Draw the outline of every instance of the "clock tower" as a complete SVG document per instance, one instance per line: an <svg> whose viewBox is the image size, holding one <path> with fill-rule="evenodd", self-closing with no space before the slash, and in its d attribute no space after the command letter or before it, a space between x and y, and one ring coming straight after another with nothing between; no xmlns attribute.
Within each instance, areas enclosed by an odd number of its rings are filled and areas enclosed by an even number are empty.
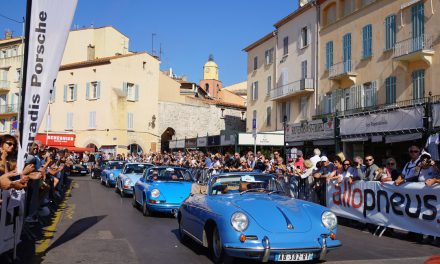
<svg viewBox="0 0 440 264"><path fill-rule="evenodd" d="M203 80L200 81L200 86L208 92L210 96L214 98L218 98L218 91L222 88L222 84L219 80L218 66L215 62L213 56L214 55L210 55L208 60L205 64L203 68Z"/></svg>

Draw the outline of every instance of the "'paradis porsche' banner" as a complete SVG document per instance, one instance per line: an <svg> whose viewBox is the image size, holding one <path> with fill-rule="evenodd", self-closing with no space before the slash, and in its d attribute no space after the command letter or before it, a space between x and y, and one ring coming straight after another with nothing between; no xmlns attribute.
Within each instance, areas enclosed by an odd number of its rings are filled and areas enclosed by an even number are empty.
<svg viewBox="0 0 440 264"><path fill-rule="evenodd" d="M327 186L327 207L337 215L367 223L429 235L440 236L440 185L426 186L423 182L411 183L406 183L396 187L392 182L387 183L358 181L350 185L348 182L342 182L338 185L331 183Z"/></svg>
<svg viewBox="0 0 440 264"><path fill-rule="evenodd" d="M24 164L24 160L29 149L34 141L44 114L47 108L50 96L61 62L77 3L77 0L28 0L27 5L24 64L23 79L23 85L20 115L20 146L18 156L18 168L20 172Z"/></svg>

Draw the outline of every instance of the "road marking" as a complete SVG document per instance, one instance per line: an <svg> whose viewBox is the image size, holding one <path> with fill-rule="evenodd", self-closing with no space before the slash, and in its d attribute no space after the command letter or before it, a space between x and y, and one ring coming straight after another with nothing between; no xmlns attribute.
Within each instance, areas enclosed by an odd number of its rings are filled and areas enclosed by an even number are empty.
<svg viewBox="0 0 440 264"><path fill-rule="evenodd" d="M69 200L70 195L73 188L77 188L78 186L73 180L71 184L71 185L65 194L65 197L55 213L53 219L52 224L43 230L43 239L40 240L36 242L35 256L36 255L40 255L44 253L46 253L45 252L49 246L53 238L59 222L61 218L63 212L67 205L67 201ZM72 214L73 216L73 211Z"/></svg>

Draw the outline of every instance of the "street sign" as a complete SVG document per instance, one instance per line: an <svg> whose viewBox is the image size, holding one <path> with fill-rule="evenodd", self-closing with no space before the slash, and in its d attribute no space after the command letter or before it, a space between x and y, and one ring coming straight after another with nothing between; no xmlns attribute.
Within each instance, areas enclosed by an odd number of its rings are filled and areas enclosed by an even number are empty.
<svg viewBox="0 0 440 264"><path fill-rule="evenodd" d="M253 136L255 139L257 135L256 128L256 118L253 118L252 123L252 130Z"/></svg>

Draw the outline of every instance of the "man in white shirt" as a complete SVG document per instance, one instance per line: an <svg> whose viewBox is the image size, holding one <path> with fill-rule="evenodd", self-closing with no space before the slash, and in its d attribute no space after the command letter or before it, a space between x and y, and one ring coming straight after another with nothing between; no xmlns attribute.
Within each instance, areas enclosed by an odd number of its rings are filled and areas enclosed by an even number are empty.
<svg viewBox="0 0 440 264"><path fill-rule="evenodd" d="M316 166L317 162L321 161L321 156L320 158L321 152L318 148L315 148L314 151L314 156L310 158L310 160L313 164L313 169L316 169Z"/></svg>
<svg viewBox="0 0 440 264"><path fill-rule="evenodd" d="M408 151L411 159L404 167L401 174L395 182L396 185L399 185L403 183L407 180L411 179L417 176L415 171L417 166L418 159L420 154L420 148L414 145L410 147L409 147Z"/></svg>
<svg viewBox="0 0 440 264"><path fill-rule="evenodd" d="M440 141L440 137L438 133L434 133L436 134L432 134L429 136L425 145L425 147L432 157L432 160L437 161L437 162L440 161L439 148Z"/></svg>

